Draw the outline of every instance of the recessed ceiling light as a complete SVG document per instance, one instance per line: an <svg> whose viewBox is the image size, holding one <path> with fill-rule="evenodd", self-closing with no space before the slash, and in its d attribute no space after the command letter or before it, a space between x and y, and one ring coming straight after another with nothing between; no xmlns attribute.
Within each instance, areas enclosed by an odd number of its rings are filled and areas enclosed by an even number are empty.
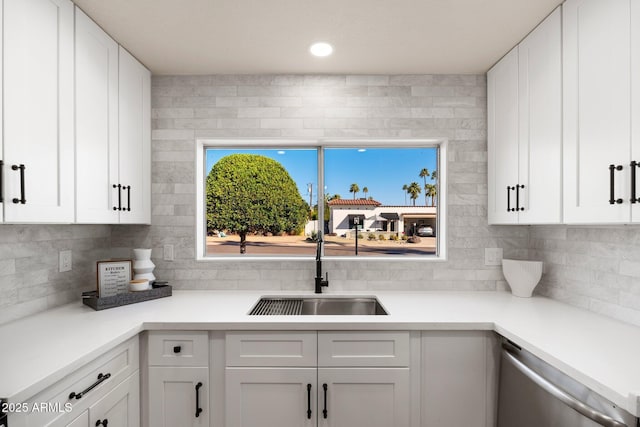
<svg viewBox="0 0 640 427"><path fill-rule="evenodd" d="M358 152L366 152L366 149L358 149Z"/></svg>
<svg viewBox="0 0 640 427"><path fill-rule="evenodd" d="M311 54L318 57L325 57L331 55L333 51L333 47L328 43L324 42L319 42L312 45L311 46L309 50L310 50Z"/></svg>
<svg viewBox="0 0 640 427"><path fill-rule="evenodd" d="M284 153L286 152L281 150L276 152L278 153L276 154L282 155L286 154Z"/></svg>

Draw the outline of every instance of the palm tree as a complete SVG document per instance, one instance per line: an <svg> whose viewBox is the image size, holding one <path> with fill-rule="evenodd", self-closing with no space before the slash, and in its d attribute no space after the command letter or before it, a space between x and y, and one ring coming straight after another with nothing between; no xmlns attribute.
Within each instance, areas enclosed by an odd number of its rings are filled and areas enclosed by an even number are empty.
<svg viewBox="0 0 640 427"><path fill-rule="evenodd" d="M435 198L437 194L437 186L433 184L426 184L425 189L425 194L429 196L431 199L431 207L435 206Z"/></svg>
<svg viewBox="0 0 640 427"><path fill-rule="evenodd" d="M362 190L366 199L367 196L368 191L369 193L368 187L364 186Z"/></svg>
<svg viewBox="0 0 640 427"><path fill-rule="evenodd" d="M427 196L426 189L427 185L426 181L427 177L430 177L430 173L428 169L427 168L423 168L420 172L418 177L422 177L424 181L425 195L425 207L427 204Z"/></svg>
<svg viewBox="0 0 640 427"><path fill-rule="evenodd" d="M360 191L358 184L354 183L350 186L349 192L353 193L353 198L355 201L357 193Z"/></svg>
<svg viewBox="0 0 640 427"><path fill-rule="evenodd" d="M408 189L408 185L406 184L404 184L402 188L403 191L405 196L405 205L407 205L407 199Z"/></svg>
<svg viewBox="0 0 640 427"><path fill-rule="evenodd" d="M415 206L416 202L416 200L418 197L421 191L421 189L420 185L416 182L412 182L409 186L407 190L413 202L413 206Z"/></svg>
<svg viewBox="0 0 640 427"><path fill-rule="evenodd" d="M437 172L435 169L431 174L431 179L433 180L437 180Z"/></svg>

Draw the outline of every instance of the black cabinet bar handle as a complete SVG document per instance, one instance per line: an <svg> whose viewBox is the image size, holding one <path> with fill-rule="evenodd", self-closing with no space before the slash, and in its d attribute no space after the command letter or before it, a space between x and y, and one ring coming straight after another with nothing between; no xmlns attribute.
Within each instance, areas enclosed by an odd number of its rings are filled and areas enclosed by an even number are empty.
<svg viewBox="0 0 640 427"><path fill-rule="evenodd" d="M96 427L97 427L101 425L105 427L109 426L108 425L108 419L103 419L105 420L98 420L95 424Z"/></svg>
<svg viewBox="0 0 640 427"><path fill-rule="evenodd" d="M118 185L114 184L113 183L113 188L116 189L117 187L118 191L118 207L114 206L113 209L115 211L120 211L122 210L121 195L121 187L122 187L119 183Z"/></svg>
<svg viewBox="0 0 640 427"><path fill-rule="evenodd" d="M635 160L630 162L631 174L631 193L630 204L634 204L640 201L636 196L636 167L640 165Z"/></svg>
<svg viewBox="0 0 640 427"><path fill-rule="evenodd" d="M4 161L2 160L0 160L0 203L2 203L4 202L3 173Z"/></svg>
<svg viewBox="0 0 640 427"><path fill-rule="evenodd" d="M21 203L19 204L24 204L26 203L25 194L25 166L22 164L18 165L12 165L12 170L19 170L20 172L20 192L21 196L20 199L16 198L13 199L13 203L16 204Z"/></svg>
<svg viewBox="0 0 640 427"><path fill-rule="evenodd" d="M111 377L111 376L110 372L104 375L100 373L97 378L96 382L95 382L87 388L81 392L79 393L71 392L69 396L69 399L80 399L85 395L107 379Z"/></svg>
<svg viewBox="0 0 640 427"><path fill-rule="evenodd" d="M324 401L323 418L326 419L328 414L327 407L327 393L328 387L326 383L323 384L324 396Z"/></svg>
<svg viewBox="0 0 640 427"><path fill-rule="evenodd" d="M516 185L516 206L515 210L518 211L523 211L525 210L523 206L521 209L519 201L520 195L520 189L524 189L526 187L523 185L518 185L520 184Z"/></svg>
<svg viewBox="0 0 640 427"><path fill-rule="evenodd" d="M615 199L615 170L619 171L623 169L623 165L614 166L616 165L611 164L610 166L609 164L610 178L610 196L609 203L613 205L614 204L619 204L623 203L623 199L619 198L620 199Z"/></svg>
<svg viewBox="0 0 640 427"><path fill-rule="evenodd" d="M128 186L126 187L127 191L127 206L128 206L126 210L129 211L131 211L131 186Z"/></svg>
<svg viewBox="0 0 640 427"><path fill-rule="evenodd" d="M507 212L509 212L511 211L510 204L510 195L511 187L509 186L507 186Z"/></svg>
<svg viewBox="0 0 640 427"><path fill-rule="evenodd" d="M199 389L204 385L200 382L198 382L195 387L196 397L196 410L195 417L199 417L203 410L200 408L199 395Z"/></svg>
<svg viewBox="0 0 640 427"><path fill-rule="evenodd" d="M311 388L312 388L311 384L307 384L307 402L308 406L307 413L307 418L310 419L311 419L312 414L311 405Z"/></svg>

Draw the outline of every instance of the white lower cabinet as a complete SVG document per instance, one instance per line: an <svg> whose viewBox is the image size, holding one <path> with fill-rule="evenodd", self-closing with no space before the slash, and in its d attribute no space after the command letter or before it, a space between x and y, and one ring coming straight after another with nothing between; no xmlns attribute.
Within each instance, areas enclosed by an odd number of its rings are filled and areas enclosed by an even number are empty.
<svg viewBox="0 0 640 427"><path fill-rule="evenodd" d="M145 407L143 411L147 419L143 425L151 427L209 427L211 417L209 407L210 386L209 377L209 337L207 331L150 331L147 336L146 343L147 356L146 361L148 365L146 386Z"/></svg>
<svg viewBox="0 0 640 427"><path fill-rule="evenodd" d="M491 427L496 426L497 394L499 363L499 349L497 337L493 332L483 331L431 331L422 333L422 365L421 416L423 427Z"/></svg>
<svg viewBox="0 0 640 427"><path fill-rule="evenodd" d="M318 425L322 427L392 427L410 426L410 368L318 368Z"/></svg>
<svg viewBox="0 0 640 427"><path fill-rule="evenodd" d="M316 384L317 368L226 368L226 425L238 427L311 427L316 425L317 412L316 399L318 392Z"/></svg>
<svg viewBox="0 0 640 427"><path fill-rule="evenodd" d="M138 427L140 423L140 406L139 349L138 337L134 337L120 344L64 377L64 378L25 400L29 407L38 407L55 408L55 410L43 410L9 414L9 425L13 427L81 427L107 425L95 423L106 419L109 426Z"/></svg>
<svg viewBox="0 0 640 427"><path fill-rule="evenodd" d="M120 427L138 427L140 423L140 404L139 373L137 372L130 377L89 408L89 421L88 426L102 426L107 427L108 425Z"/></svg>
<svg viewBox="0 0 640 427"><path fill-rule="evenodd" d="M226 342L227 365L225 371L226 426L241 427L309 427L313 426L334 427L410 427L411 389L409 358L409 332L368 331L354 332L324 332L265 332L229 333ZM305 350L315 347L312 338L317 338L317 356ZM259 351L255 343L261 343L260 347L271 351ZM241 366L245 357L247 358L246 366ZM261 358L265 363L259 367Z"/></svg>
<svg viewBox="0 0 640 427"><path fill-rule="evenodd" d="M200 427L209 426L208 391L208 367L181 367L177 368L165 367L149 367L149 389L148 393L149 411L149 426L158 427Z"/></svg>
<svg viewBox="0 0 640 427"><path fill-rule="evenodd" d="M89 411L85 410L81 415L76 418L70 423L65 426L67 427L85 427L89 425Z"/></svg>

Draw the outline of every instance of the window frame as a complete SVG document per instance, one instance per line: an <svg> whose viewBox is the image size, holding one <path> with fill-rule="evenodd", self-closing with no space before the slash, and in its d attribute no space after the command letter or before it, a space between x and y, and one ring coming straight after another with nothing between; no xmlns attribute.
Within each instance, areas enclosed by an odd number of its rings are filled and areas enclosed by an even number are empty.
<svg viewBox="0 0 640 427"><path fill-rule="evenodd" d="M281 148L300 149L317 149L318 173L318 200L322 200L324 196L324 148L437 148L438 194L438 203L436 212L437 224L436 245L437 251L436 255L409 256L328 256L324 258L333 261L370 261L374 260L397 261L411 261L434 262L447 260L447 169L446 171L448 139L444 138L328 138L308 139L273 138L197 138L195 145L196 154L195 187L196 222L195 227L196 261L210 262L227 261L262 261L311 260L314 256L293 256L289 255L273 256L229 255L206 256L206 205L205 184L206 152L207 148L228 149L277 149ZM318 203L318 218L324 218L324 203Z"/></svg>

